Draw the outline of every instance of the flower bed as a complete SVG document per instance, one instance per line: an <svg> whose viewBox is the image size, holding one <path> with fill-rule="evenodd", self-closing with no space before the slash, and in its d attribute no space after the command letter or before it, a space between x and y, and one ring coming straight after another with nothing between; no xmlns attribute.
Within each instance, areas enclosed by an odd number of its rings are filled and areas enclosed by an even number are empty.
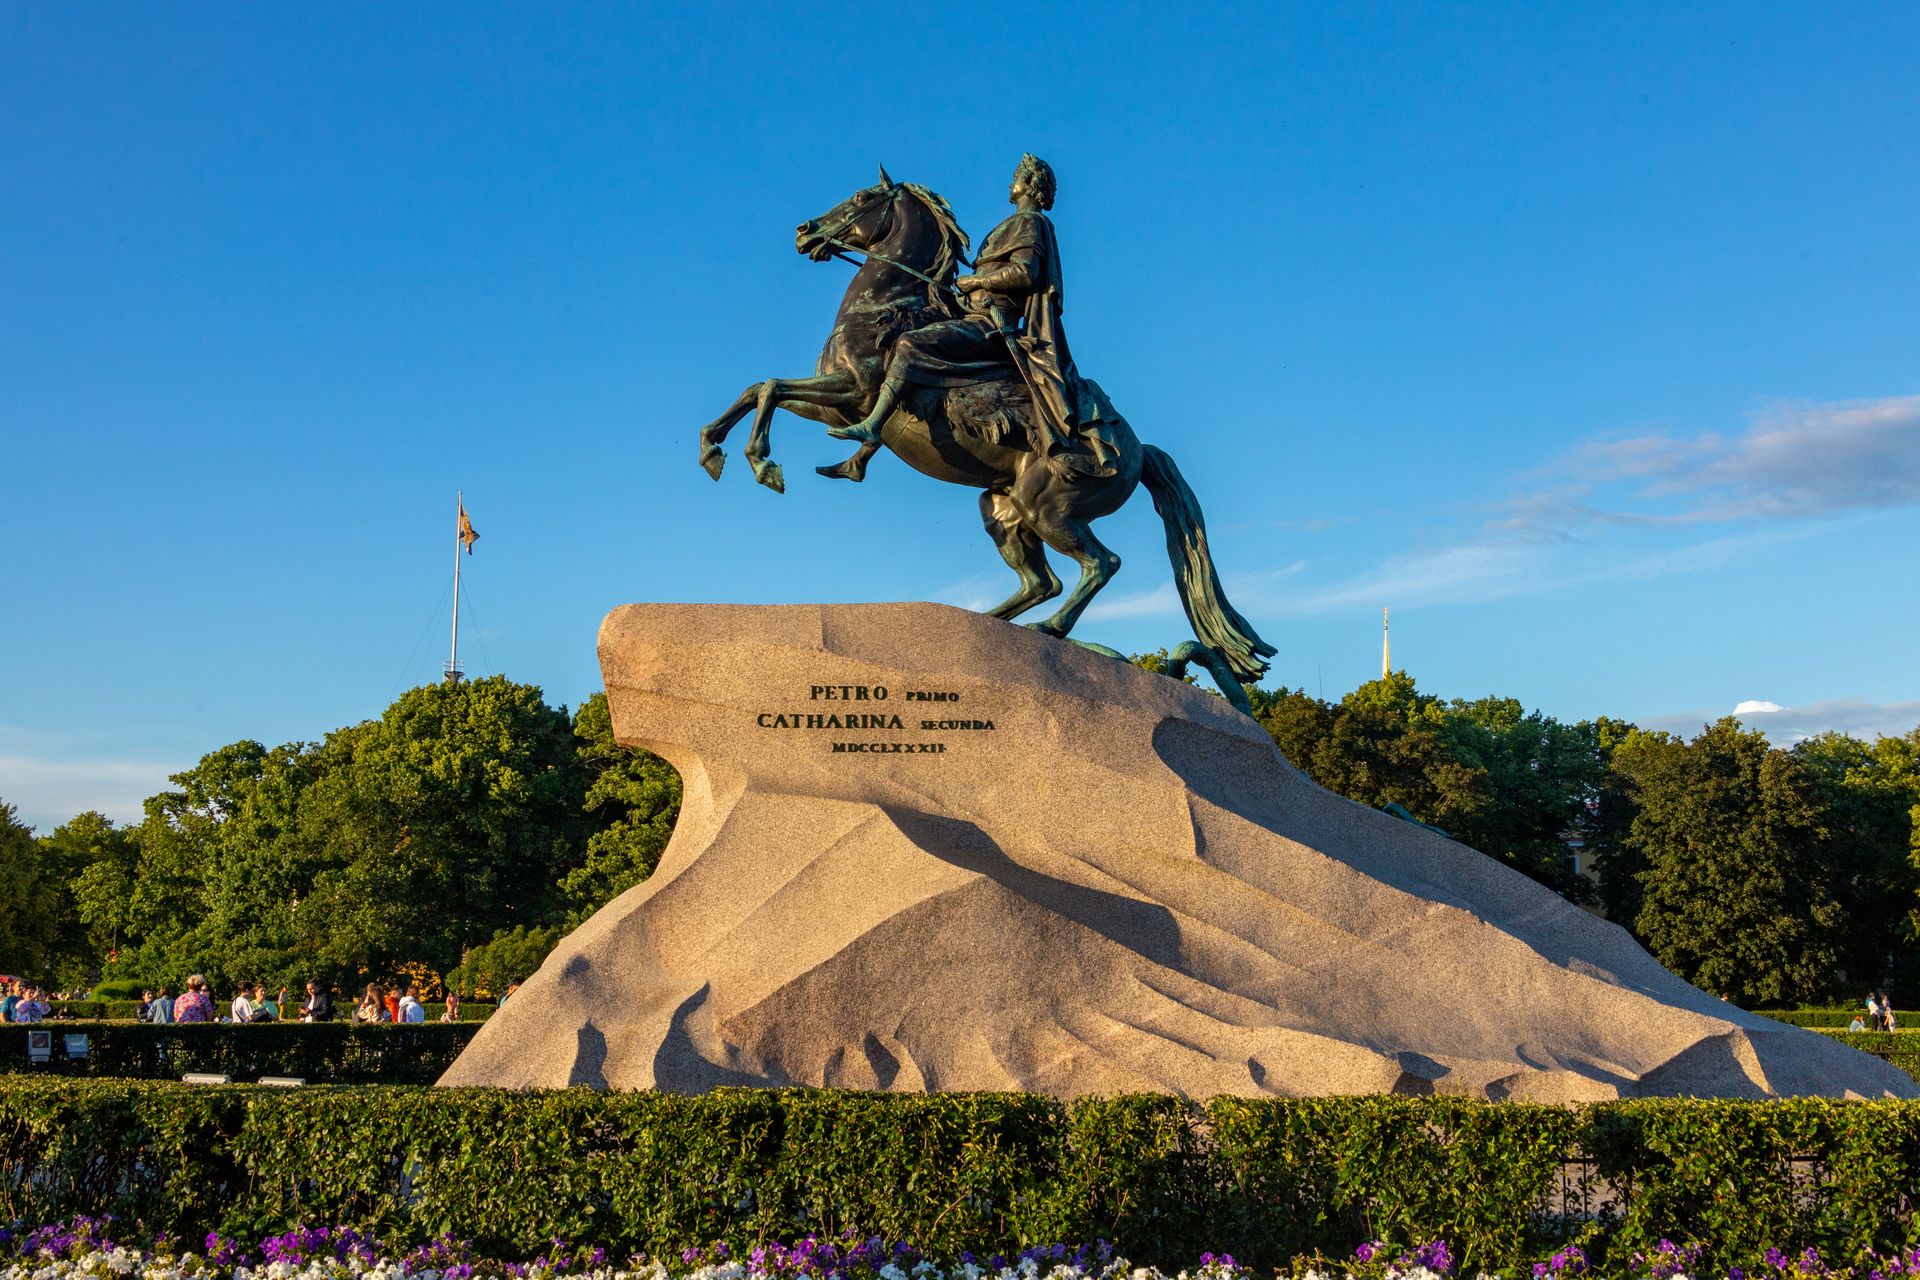
<svg viewBox="0 0 1920 1280"><path fill-rule="evenodd" d="M1256 1280L1257 1273L1226 1254L1202 1253L1191 1267L1173 1271L1137 1266L1103 1242L1075 1247L1057 1244L1030 1247L1010 1256L935 1258L904 1242L890 1243L880 1238L825 1240L815 1236L733 1250L723 1243L686 1248L662 1258L638 1255L615 1260L602 1248L573 1247L556 1239L529 1260L506 1260L477 1254L472 1244L447 1236L409 1248L384 1248L373 1235L348 1227L305 1227L264 1238L251 1246L210 1233L196 1250L164 1237L147 1246L116 1242L111 1219L83 1218L30 1230L0 1228L0 1280ZM1631 1254L1612 1269L1596 1269L1582 1248L1571 1244L1511 1273L1478 1273L1478 1280L1793 1280L1898 1280L1920 1276L1920 1249L1829 1261L1810 1248L1792 1256L1771 1247L1747 1265L1712 1271L1700 1268L1702 1249L1661 1239L1649 1252ZM1272 1274L1292 1280L1454 1280L1454 1254L1443 1240L1400 1249L1379 1240L1360 1245L1347 1259L1299 1258Z"/></svg>
<svg viewBox="0 0 1920 1280"><path fill-rule="evenodd" d="M688 1242L723 1241L740 1251L769 1240L884 1236L943 1259L1011 1253L1039 1241L1109 1239L1124 1256L1171 1272L1222 1249L1262 1272L1334 1255L1346 1271L1381 1264L1349 1257L1353 1240L1444 1241L1460 1270L1520 1276L1575 1243L1602 1273L1628 1275L1635 1254L1657 1259L1662 1235L1701 1247L1694 1270L1763 1265L1766 1248L1855 1260L1920 1243L1920 1103L1633 1101L1567 1107L1431 1098L1216 1099L1203 1105L1163 1095L1057 1101L1033 1096L725 1089L702 1096L366 1087L280 1089L0 1078L0 1221L48 1222L110 1212L142 1239L202 1240L209 1230L252 1241L311 1222L351 1222L394 1248L455 1236L487 1258L525 1259L555 1237L617 1257L676 1257Z"/></svg>

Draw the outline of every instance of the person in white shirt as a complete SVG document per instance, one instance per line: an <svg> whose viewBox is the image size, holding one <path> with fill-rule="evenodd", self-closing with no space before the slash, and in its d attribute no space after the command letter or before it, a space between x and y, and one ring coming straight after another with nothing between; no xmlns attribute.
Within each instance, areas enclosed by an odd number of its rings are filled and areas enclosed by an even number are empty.
<svg viewBox="0 0 1920 1280"><path fill-rule="evenodd" d="M51 1006L42 998L44 993L38 988L29 989L16 1003L13 1012L13 1021L17 1023L40 1023Z"/></svg>
<svg viewBox="0 0 1920 1280"><path fill-rule="evenodd" d="M417 990L410 986L398 1002L398 1021L402 1023L425 1023L425 1011L417 996Z"/></svg>
<svg viewBox="0 0 1920 1280"><path fill-rule="evenodd" d="M232 1023L250 1023L253 1019L254 1007L248 996L248 988L243 984L233 1001L230 1009Z"/></svg>

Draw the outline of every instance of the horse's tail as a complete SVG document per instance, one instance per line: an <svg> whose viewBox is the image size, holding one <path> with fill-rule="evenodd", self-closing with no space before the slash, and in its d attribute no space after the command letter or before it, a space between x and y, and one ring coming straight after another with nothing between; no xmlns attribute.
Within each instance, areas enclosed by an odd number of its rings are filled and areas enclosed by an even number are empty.
<svg viewBox="0 0 1920 1280"><path fill-rule="evenodd" d="M1267 660L1278 651L1259 637L1249 623L1227 602L1210 554L1200 505L1170 456L1154 446L1144 445L1143 480L1164 525L1171 564L1182 605L1199 641L1220 655L1240 681L1255 683L1267 673Z"/></svg>

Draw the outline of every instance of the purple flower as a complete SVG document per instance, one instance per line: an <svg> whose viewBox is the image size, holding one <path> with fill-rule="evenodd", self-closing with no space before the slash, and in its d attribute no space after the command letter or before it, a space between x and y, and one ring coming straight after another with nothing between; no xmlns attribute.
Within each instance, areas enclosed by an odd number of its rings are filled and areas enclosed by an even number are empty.
<svg viewBox="0 0 1920 1280"><path fill-rule="evenodd" d="M1453 1263L1447 1245L1442 1240L1433 1240L1401 1256L1399 1262L1401 1266L1420 1266L1441 1274L1450 1273Z"/></svg>

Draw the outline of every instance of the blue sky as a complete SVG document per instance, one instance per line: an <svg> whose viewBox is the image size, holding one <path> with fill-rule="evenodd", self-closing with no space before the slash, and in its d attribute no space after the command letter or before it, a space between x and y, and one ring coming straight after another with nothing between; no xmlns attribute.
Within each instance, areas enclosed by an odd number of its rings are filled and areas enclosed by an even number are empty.
<svg viewBox="0 0 1920 1280"><path fill-rule="evenodd" d="M1608 714L1681 728L1755 701L1775 731L1907 729L1920 719L1914 550L1920 543L1919 9L1904 5L875 6L0 6L0 497L0 795L43 829L88 806L126 817L172 771L232 739L299 740L372 715L443 661L453 496L461 488L483 538L469 563L468 670L505 672L574 704L599 687L592 642L601 615L627 600L997 600L1008 584L969 495L881 458L858 488L811 475L845 449L797 418L775 422L789 493L757 487L739 461L717 485L695 466L694 433L752 379L809 373L851 268L796 256L791 229L888 169L947 194L976 240L1003 214L1007 174L1025 149L1054 164L1073 348L1144 438L1174 454L1205 506L1230 595L1280 649L1271 680L1335 697L1378 672L1380 606L1393 607L1396 662L1442 696L1512 695L1566 719ZM1184 639L1156 520L1144 495L1101 527L1126 564L1079 634L1132 650Z"/></svg>

